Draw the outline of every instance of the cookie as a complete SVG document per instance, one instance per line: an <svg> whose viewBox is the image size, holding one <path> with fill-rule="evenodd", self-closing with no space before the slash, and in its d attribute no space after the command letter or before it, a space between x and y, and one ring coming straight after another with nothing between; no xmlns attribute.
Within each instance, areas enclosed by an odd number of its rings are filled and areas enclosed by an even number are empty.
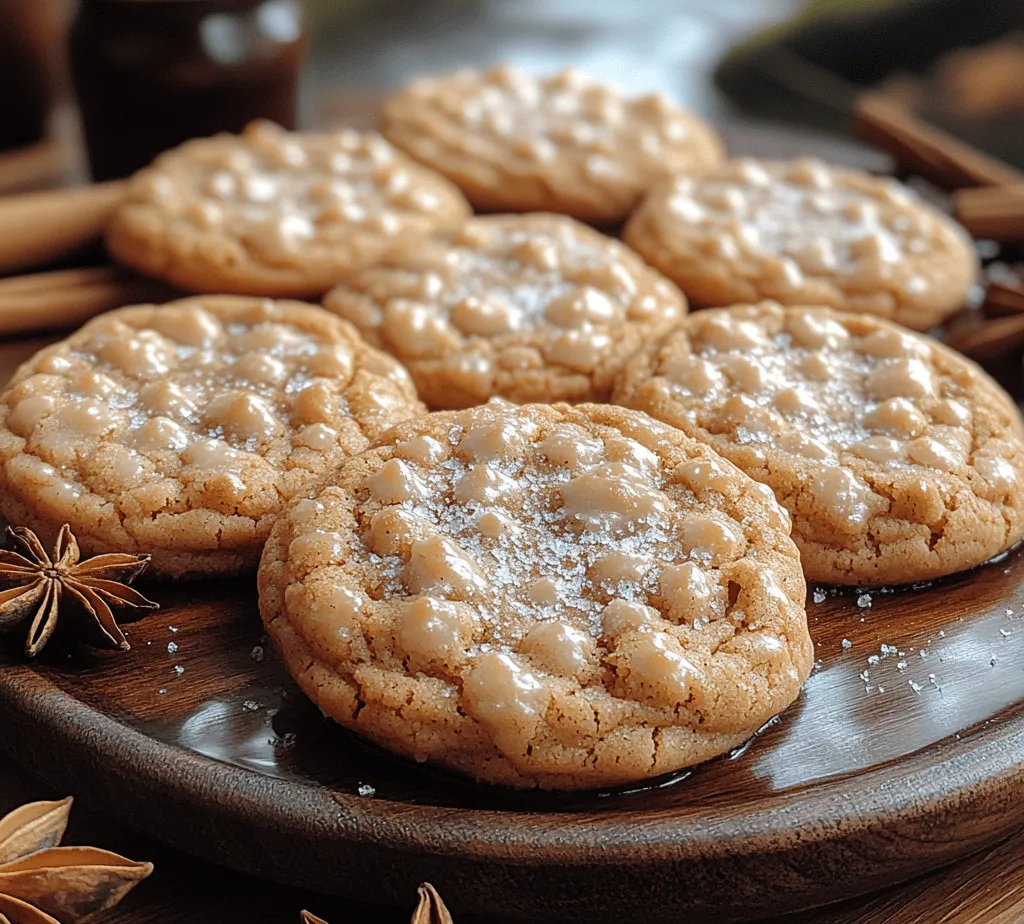
<svg viewBox="0 0 1024 924"><path fill-rule="evenodd" d="M591 81L572 69L539 78L503 65L487 71L466 70L416 81L386 101L381 132L398 147L452 180L478 209L489 211L550 211L564 213L589 222L607 224L622 222L653 182L675 173L701 169L720 163L724 152L720 141L711 128L658 93L631 99L612 87Z"/></svg>
<svg viewBox="0 0 1024 924"><path fill-rule="evenodd" d="M794 536L809 580L848 585L879 585L923 581L979 565L1024 537L1024 454L1020 414L1007 395L978 366L944 346L877 318L840 313L827 309L762 305L698 312L632 359L618 381L613 401L649 413L704 442L773 491L792 516Z"/></svg>
<svg viewBox="0 0 1024 924"><path fill-rule="evenodd" d="M255 122L240 135L225 134L191 141L165 154L131 180L125 201L115 213L107 235L107 248L117 261L191 292L299 297L319 296L346 274L375 262L393 242L458 224L469 214L468 204L452 184L401 154L379 136L347 130L320 134L287 132L268 122Z"/></svg>
<svg viewBox="0 0 1024 924"><path fill-rule="evenodd" d="M813 664L804 608L806 590L787 515L768 491L696 441L639 413L609 406L517 405L494 402L477 409L436 413L398 426L369 450L338 467L317 495L294 504L272 530L259 570L260 610L271 639L301 688L328 716L398 754L443 766L484 781L526 788L587 789L638 781L709 759L734 748L795 699Z"/></svg>
<svg viewBox="0 0 1024 924"><path fill-rule="evenodd" d="M394 354L407 366L424 400L433 408L466 408L498 395L521 403L533 401L607 401L614 378L627 357L684 315L687 303L674 285L650 268L625 246L565 216L533 214L483 217L469 220L461 229L396 248L379 265L357 273L326 295L324 306L354 324L371 343Z"/></svg>
<svg viewBox="0 0 1024 924"><path fill-rule="evenodd" d="M50 543L63 523L69 523L86 555L112 551L151 553L151 571L169 578L232 574L254 569L273 518L288 500L305 492L316 478L365 446L388 427L423 411L408 375L394 359L367 346L350 326L314 306L233 296L213 296L181 300L164 306L133 306L99 316L67 339L39 352L19 369L0 397L0 511L12 524L29 526Z"/></svg>
<svg viewBox="0 0 1024 924"><path fill-rule="evenodd" d="M785 162L739 159L699 176L679 176L654 188L626 225L623 236L645 259L675 281L696 305L717 307L769 298L788 305L826 305L840 310L881 316L916 330L928 330L964 304L977 271L977 259L970 239L958 225L895 181L806 159Z"/></svg>

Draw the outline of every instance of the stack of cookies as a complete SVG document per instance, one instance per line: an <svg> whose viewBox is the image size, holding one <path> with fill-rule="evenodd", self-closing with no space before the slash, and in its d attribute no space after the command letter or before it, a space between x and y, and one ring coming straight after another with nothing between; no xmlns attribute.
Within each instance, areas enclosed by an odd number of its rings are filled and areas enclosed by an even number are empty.
<svg viewBox="0 0 1024 924"><path fill-rule="evenodd" d="M258 573L261 614L280 654L302 689L330 716L397 753L516 787L591 788L636 782L728 752L795 700L814 660L804 606L807 581L860 586L925 581L984 563L1024 536L1024 425L1012 400L973 363L921 334L960 306L977 271L972 243L954 223L895 182L811 161L727 160L714 131L658 95L632 99L570 71L541 79L503 67L420 80L385 106L382 133L294 134L267 124L183 145L138 175L107 236L117 260L197 294L194 298L109 312L23 365L0 398L0 512L49 539L68 522L87 552L145 551L163 578ZM270 299L323 297L322 306Z"/></svg>

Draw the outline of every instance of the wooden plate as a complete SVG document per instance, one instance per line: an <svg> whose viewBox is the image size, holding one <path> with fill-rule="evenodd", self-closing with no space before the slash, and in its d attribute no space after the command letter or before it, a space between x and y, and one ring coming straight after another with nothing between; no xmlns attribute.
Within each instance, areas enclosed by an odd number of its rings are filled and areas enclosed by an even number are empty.
<svg viewBox="0 0 1024 924"><path fill-rule="evenodd" d="M262 877L369 901L404 905L420 880L434 881L456 912L538 919L701 921L756 918L846 898L911 878L997 841L1024 826L1024 714L1024 555L1018 550L1004 560L924 589L834 596L808 605L819 664L798 703L739 753L635 792L579 794L518 794L454 780L372 750L327 721L302 697L263 641L252 582L150 586L165 608L129 628L133 651L123 655L52 646L37 663L25 664L8 644L0 655L0 749L87 804L175 847ZM879 166L862 152L772 130L730 133L730 149L779 157L810 151L860 166ZM0 345L0 381L45 340Z"/></svg>
<svg viewBox="0 0 1024 924"><path fill-rule="evenodd" d="M739 753L639 791L566 795L510 792L454 780L372 750L325 720L297 691L262 638L252 582L149 586L165 609L129 627L133 651L123 654L54 647L32 666L9 653L0 660L1 741L19 762L86 803L178 848L263 877L371 901L401 903L424 878L437 884L456 911L542 919L617 920L625 909L642 909L647 921L748 919L836 900L907 879L1006 837L1024 822L1024 718L1017 710L1024 697L1024 554L1017 551L983 568L923 589L830 596L808 606L819 664L797 704Z"/></svg>

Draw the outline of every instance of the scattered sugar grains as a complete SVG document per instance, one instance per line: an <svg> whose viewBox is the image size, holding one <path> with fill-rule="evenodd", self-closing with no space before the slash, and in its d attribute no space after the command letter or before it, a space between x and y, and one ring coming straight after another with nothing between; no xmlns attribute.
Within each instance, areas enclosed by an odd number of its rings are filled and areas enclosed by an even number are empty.
<svg viewBox="0 0 1024 924"><path fill-rule="evenodd" d="M843 649L847 649L852 648L853 644L852 641L847 638L842 638L841 644Z"/></svg>
<svg viewBox="0 0 1024 924"><path fill-rule="evenodd" d="M338 480L368 478L375 500L366 502L368 528L346 552L343 567L372 573L374 601L408 600L403 609L384 610L397 624L396 671L407 669L397 655L407 655L413 665L457 657L470 664L468 690L454 676L444 692L495 741L506 761L496 769L517 784L556 781L560 787L592 785L591 768L618 780L643 778L654 763L647 753L628 769L609 757L606 764L586 762L594 716L572 717L547 734L545 709L533 705L573 688L617 711L647 736L654 715L660 728L690 728L682 695L706 695L694 664L700 664L709 691L719 682L718 639L757 640L772 659L750 658L751 689L765 675L773 698L795 693L812 664L802 611L792 607L781 580L800 581L795 552L785 560L741 532L737 499L720 511L672 479L682 453L669 442L684 437L645 421L635 431L665 455L632 438L632 414L616 408L511 410L498 405L450 416L433 415L398 427L394 451L382 446L380 465L369 475L352 463L341 467ZM305 506L297 505L277 526L262 567L287 548L289 568L304 569L307 532L291 533L330 521L339 495L326 491ZM418 756L483 776L492 770L492 746L456 741L442 748L426 737ZM731 684L721 695L706 694L708 706L693 725L718 722L718 702L735 694L744 710L734 735L741 740L774 714L776 699L755 699ZM686 478L695 486L738 475L719 468L702 447L686 445ZM755 635L738 617L748 598L757 611L762 586L770 592L773 608ZM700 732L677 739L700 756L728 740L703 741ZM690 754L670 741L653 759L682 766ZM627 665L614 688L603 670L606 664ZM285 619L267 619L267 595L261 596L264 618L273 634ZM313 635L303 613L289 614L285 616ZM744 503L771 497L760 490L738 496ZM767 619L789 620L785 637ZM731 608L726 575L739 586ZM302 521L315 503L324 506L314 520ZM445 619L443 640L428 633ZM374 710L363 706L358 731ZM547 770L572 748L561 769ZM454 705L439 704L449 715L458 722ZM430 674L452 673L444 662Z"/></svg>
<svg viewBox="0 0 1024 924"><path fill-rule="evenodd" d="M265 658L264 648L257 644L250 653L251 659L257 663L262 663Z"/></svg>
<svg viewBox="0 0 1024 924"><path fill-rule="evenodd" d="M872 596L866 593L858 596L856 602L858 607L863 608L867 608L872 606Z"/></svg>
<svg viewBox="0 0 1024 924"><path fill-rule="evenodd" d="M170 642L167 646L168 653L173 654L177 652L179 646L174 642Z"/></svg>
<svg viewBox="0 0 1024 924"><path fill-rule="evenodd" d="M179 676L183 674L186 669L182 666L177 664L174 668L174 672Z"/></svg>
<svg viewBox="0 0 1024 924"><path fill-rule="evenodd" d="M827 596L825 592L819 588L815 588L813 592L812 599L815 604L819 604L825 601Z"/></svg>
<svg viewBox="0 0 1024 924"><path fill-rule="evenodd" d="M376 790L373 785L366 783L360 783L357 789L358 795L365 798L371 798L376 795Z"/></svg>

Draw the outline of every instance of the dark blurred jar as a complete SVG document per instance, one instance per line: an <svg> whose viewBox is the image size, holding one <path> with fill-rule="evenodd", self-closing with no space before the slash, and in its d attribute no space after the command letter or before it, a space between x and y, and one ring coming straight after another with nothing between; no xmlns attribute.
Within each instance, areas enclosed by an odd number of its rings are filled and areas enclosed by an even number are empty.
<svg viewBox="0 0 1024 924"><path fill-rule="evenodd" d="M70 36L71 66L81 111L92 175L96 181L123 177L150 163L157 154L189 138L239 130L253 118L264 117L290 128L295 128L299 80L305 44L302 0L82 0Z"/></svg>
<svg viewBox="0 0 1024 924"><path fill-rule="evenodd" d="M61 4L56 0L0 0L0 118L0 149L20 147L40 141L46 133L48 115L52 107L54 94L54 66L63 43L63 27L67 24Z"/></svg>

